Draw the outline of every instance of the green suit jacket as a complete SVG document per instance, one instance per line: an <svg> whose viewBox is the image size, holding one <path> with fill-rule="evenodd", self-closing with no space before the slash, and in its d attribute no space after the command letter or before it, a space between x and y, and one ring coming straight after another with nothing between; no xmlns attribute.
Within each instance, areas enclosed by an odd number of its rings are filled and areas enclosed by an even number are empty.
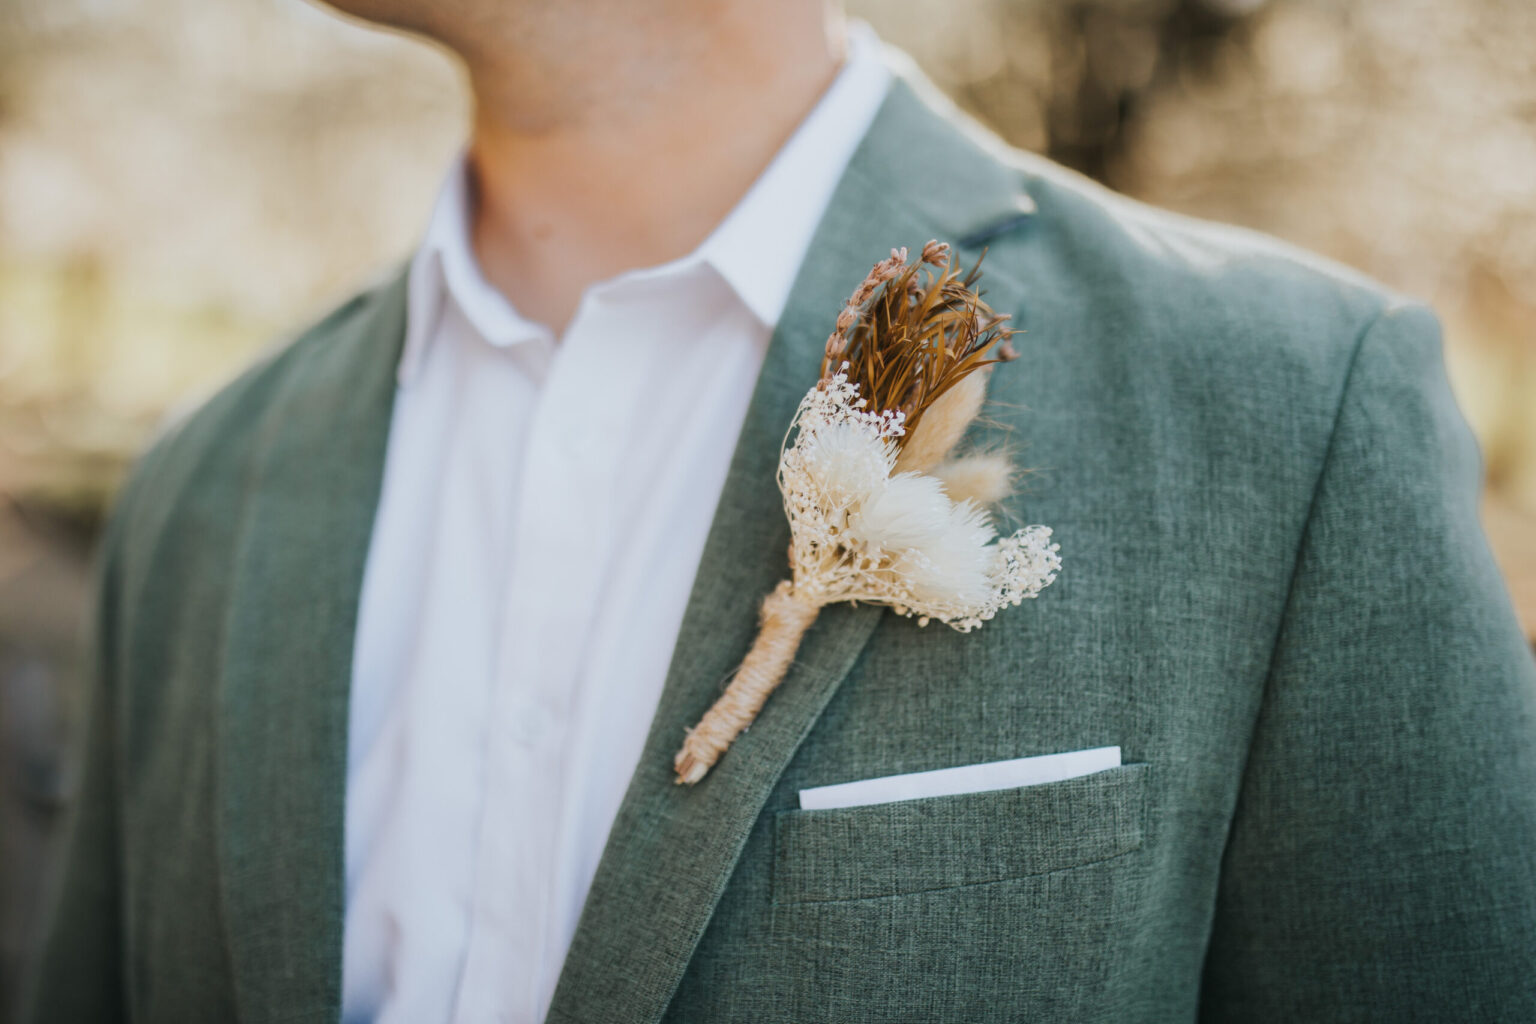
<svg viewBox="0 0 1536 1024"><path fill-rule="evenodd" d="M549 1014L557 1022L1536 1020L1536 673L1476 519L1479 456L1446 386L1436 322L1424 309L1263 239L1155 213L969 130L905 78L897 83L831 201L768 351L723 490L649 738L609 838ZM336 1021L340 1007L346 711L359 588L381 477L406 300L399 277L356 298L236 381L156 443L126 485L106 536L94 652L96 680L89 755L53 938L37 981L39 1021ZM1054 527L1065 571L1043 595L966 636L867 606L828 608L759 719L698 787L673 785L671 755L752 641L758 602L784 573L787 528L773 478L779 443L843 298L891 246L955 240L968 261L985 245L988 299L1023 325L1022 359L995 372L983 441L1005 439L1032 470L1004 518ZM847 809L799 811L801 787L1117 743L1125 766L1058 784Z"/></svg>

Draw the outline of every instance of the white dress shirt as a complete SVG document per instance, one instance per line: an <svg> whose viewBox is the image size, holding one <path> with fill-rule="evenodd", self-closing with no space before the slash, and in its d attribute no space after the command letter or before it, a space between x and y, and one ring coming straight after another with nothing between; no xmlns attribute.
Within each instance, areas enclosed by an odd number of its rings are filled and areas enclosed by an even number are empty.
<svg viewBox="0 0 1536 1024"><path fill-rule="evenodd" d="M469 242L463 161L449 174L409 273L407 323L380 502L363 584L353 666L346 802L346 901L343 1008L345 1021L433 1022L542 1021L599 859L654 713L702 548L768 341L822 211L884 96L890 79L870 31L854 26L846 64L831 87L745 197L694 253L661 266L635 270L587 288L563 337L523 317L482 277Z"/></svg>

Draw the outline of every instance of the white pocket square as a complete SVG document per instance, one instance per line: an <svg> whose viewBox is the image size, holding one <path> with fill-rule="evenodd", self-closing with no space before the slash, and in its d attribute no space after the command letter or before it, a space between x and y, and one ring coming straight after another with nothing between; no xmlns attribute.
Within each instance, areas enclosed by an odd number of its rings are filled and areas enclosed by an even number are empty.
<svg viewBox="0 0 1536 1024"><path fill-rule="evenodd" d="M1028 757L868 779L800 790L800 808L804 810L844 808L919 798L993 791L1059 781L1091 774L1121 765L1121 751L1119 745L1069 752Z"/></svg>

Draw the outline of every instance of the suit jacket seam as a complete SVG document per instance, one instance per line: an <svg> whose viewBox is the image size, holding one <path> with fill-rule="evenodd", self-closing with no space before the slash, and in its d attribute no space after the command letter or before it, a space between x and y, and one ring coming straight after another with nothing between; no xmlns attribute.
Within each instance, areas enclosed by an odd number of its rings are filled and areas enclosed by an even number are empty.
<svg viewBox="0 0 1536 1024"><path fill-rule="evenodd" d="M1217 889L1207 922L1206 939L1207 948L1220 905L1220 887L1230 846L1234 823L1241 809L1242 797L1250 773L1254 742L1263 719L1275 673L1275 664L1292 610L1301 564L1312 529L1323 481L1332 463L1344 408L1352 388L1360 354L1368 337L1394 308L1393 302L1384 301L1358 330L1352 342L1329 427L1327 440L1311 490L1292 558L1292 564L1256 707L1250 727L1241 771L1232 809L1229 815L1216 880Z"/></svg>

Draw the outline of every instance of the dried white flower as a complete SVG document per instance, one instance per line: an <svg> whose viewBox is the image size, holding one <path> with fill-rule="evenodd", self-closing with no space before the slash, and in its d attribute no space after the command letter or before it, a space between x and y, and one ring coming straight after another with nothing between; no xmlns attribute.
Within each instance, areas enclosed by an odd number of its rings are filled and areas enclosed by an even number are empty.
<svg viewBox="0 0 1536 1024"><path fill-rule="evenodd" d="M819 494L825 498L828 507L846 508L864 505L876 491L884 486L894 464L896 452L895 441L872 439L867 429L859 425L834 423L810 437L800 447L800 457L805 471Z"/></svg>
<svg viewBox="0 0 1536 1024"><path fill-rule="evenodd" d="M849 512L844 545L873 557L936 544L949 526L952 505L938 480L915 473L902 473L881 481L864 502Z"/></svg>
<svg viewBox="0 0 1536 1024"><path fill-rule="evenodd" d="M939 477L911 472L892 474L897 439L904 431L899 413L869 413L842 369L805 395L790 428L795 437L781 452L778 480L792 532L791 564L795 594L818 606L847 599L889 605L900 614L938 620L966 632L993 617L1000 608L1034 597L1054 579L1060 567L1059 546L1050 542L1050 528L1031 525L1000 541L985 510L969 500L951 501Z"/></svg>

